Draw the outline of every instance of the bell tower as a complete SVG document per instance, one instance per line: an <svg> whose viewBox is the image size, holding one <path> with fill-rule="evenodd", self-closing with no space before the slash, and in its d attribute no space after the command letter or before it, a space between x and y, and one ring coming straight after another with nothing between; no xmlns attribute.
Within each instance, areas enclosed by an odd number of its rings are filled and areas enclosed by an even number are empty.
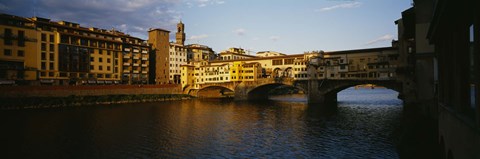
<svg viewBox="0 0 480 159"><path fill-rule="evenodd" d="M176 40L176 44L184 45L185 39L184 25L181 20L177 25Z"/></svg>

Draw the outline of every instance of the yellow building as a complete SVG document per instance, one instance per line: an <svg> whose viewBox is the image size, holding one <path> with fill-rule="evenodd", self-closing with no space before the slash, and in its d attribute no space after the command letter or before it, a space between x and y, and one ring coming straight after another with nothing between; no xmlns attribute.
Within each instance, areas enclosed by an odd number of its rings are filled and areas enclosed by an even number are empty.
<svg viewBox="0 0 480 159"><path fill-rule="evenodd" d="M208 61L213 60L217 57L215 57L215 52L209 47L204 45L196 44L191 44L186 46L187 50L187 58L188 62L189 62Z"/></svg>
<svg viewBox="0 0 480 159"><path fill-rule="evenodd" d="M195 77L194 72L195 67L192 65L181 65L181 82L182 88L186 88L186 87L195 85L195 80L197 80L193 77Z"/></svg>
<svg viewBox="0 0 480 159"><path fill-rule="evenodd" d="M0 32L3 35L0 38L0 84L14 84L19 81L28 80L36 80L37 78L36 70L39 66L36 60L38 55L36 54L37 50L37 33L34 27L28 19L23 18L11 15L0 14Z"/></svg>
<svg viewBox="0 0 480 159"><path fill-rule="evenodd" d="M219 55L218 60L235 60L242 59L253 58L256 56L248 55L244 49L240 48L228 48L230 49L220 52Z"/></svg>
<svg viewBox="0 0 480 159"><path fill-rule="evenodd" d="M0 58L0 80L8 84L15 82L19 84L28 84L37 85L41 84L54 85L81 84L110 84L121 83L123 78L123 83L148 83L149 61L150 46L144 40L134 37L128 35L118 31L83 27L76 23L64 21L55 22L45 18L36 17L30 18L26 18L10 15L0 14L1 19L0 24L0 30L4 35L0 40L1 51ZM132 65L124 65L129 62Z"/></svg>
<svg viewBox="0 0 480 159"><path fill-rule="evenodd" d="M150 48L146 41L142 39L126 35L122 36L123 46L123 50L121 59L122 63L122 82L132 84L145 84L149 83L149 66L150 62L149 60Z"/></svg>

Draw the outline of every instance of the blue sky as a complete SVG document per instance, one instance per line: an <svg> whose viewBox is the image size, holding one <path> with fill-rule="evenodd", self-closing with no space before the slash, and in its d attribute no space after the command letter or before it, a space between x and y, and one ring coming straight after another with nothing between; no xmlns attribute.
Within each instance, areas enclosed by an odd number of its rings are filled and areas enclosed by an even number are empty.
<svg viewBox="0 0 480 159"><path fill-rule="evenodd" d="M394 21L401 17L401 12L411 6L411 0L291 0L78 0L74 1L66 0L0 0L0 12L27 17L31 17L35 15L56 20L65 20L79 23L83 26L88 27L92 26L109 29L114 28L138 37L146 39L148 28L163 28L174 31L170 36L173 41L176 23L181 19L186 26L187 43L198 43L210 46L217 52L232 47L241 47L254 52L270 50L291 54L301 53L305 51L320 50L331 51L391 46L391 40L396 39L397 30Z"/></svg>

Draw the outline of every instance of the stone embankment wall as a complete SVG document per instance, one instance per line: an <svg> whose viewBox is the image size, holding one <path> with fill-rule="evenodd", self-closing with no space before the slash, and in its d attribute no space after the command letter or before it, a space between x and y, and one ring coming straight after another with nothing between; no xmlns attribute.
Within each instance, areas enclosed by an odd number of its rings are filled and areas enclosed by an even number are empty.
<svg viewBox="0 0 480 159"><path fill-rule="evenodd" d="M33 97L57 97L80 96L95 96L118 95L132 95L155 94L182 94L182 90L180 85L170 84L165 85L114 85L92 86L0 86L0 98L10 98Z"/></svg>

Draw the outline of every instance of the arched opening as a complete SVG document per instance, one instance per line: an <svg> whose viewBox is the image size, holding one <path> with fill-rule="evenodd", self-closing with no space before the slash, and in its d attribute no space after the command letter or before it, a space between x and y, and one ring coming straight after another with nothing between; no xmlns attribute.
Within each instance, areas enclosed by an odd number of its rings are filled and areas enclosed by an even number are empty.
<svg viewBox="0 0 480 159"><path fill-rule="evenodd" d="M271 97L279 96L296 95L296 98L302 98L302 100L306 100L304 96L305 90L306 89L296 86L288 85L277 83L273 83L275 84L268 84L257 87L253 89L248 92L248 99L251 100L267 100ZM277 98L272 98L275 99Z"/></svg>
<svg viewBox="0 0 480 159"><path fill-rule="evenodd" d="M399 97L401 93L394 88L388 86L372 84L361 84L359 85L356 84L352 85L347 85L339 88L327 94L331 96L335 96L338 102L362 103L379 104L402 104L402 100Z"/></svg>
<svg viewBox="0 0 480 159"><path fill-rule="evenodd" d="M197 93L197 97L202 98L230 98L234 96L234 94L233 90L230 89L225 87L219 86L210 86L199 90Z"/></svg>
<svg viewBox="0 0 480 159"><path fill-rule="evenodd" d="M273 72L273 77L277 78L275 77L281 77L283 71L279 68L275 68Z"/></svg>
<svg viewBox="0 0 480 159"><path fill-rule="evenodd" d="M326 100L335 103L339 101L353 101L360 102L358 101L369 102L376 102L379 100L398 100L395 102L402 102L401 99L401 91L400 93L401 88L399 84L393 81L387 82L365 81L354 82L350 81L327 81L322 85L325 98L329 100Z"/></svg>
<svg viewBox="0 0 480 159"><path fill-rule="evenodd" d="M285 69L284 73L284 77L291 78L293 78L294 75L291 67L289 67Z"/></svg>

